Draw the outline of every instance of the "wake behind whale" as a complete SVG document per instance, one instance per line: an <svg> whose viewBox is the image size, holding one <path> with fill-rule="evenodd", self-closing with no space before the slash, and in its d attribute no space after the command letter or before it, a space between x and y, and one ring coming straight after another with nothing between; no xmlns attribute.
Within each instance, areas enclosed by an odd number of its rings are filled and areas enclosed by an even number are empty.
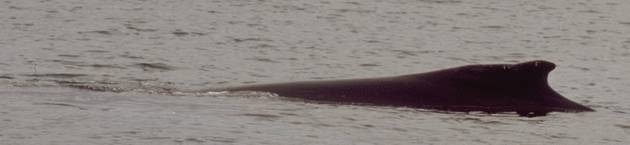
<svg viewBox="0 0 630 145"><path fill-rule="evenodd" d="M550 71L555 68L555 64L547 61L537 60L515 64L499 64L469 65L422 73L389 77L357 79L295 82L239 86L220 89L222 91L257 91L274 93L280 96L325 102L363 104L391 106L399 106L464 112L481 111L490 113L505 112L516 112L522 116L542 116L554 111L563 112L574 112L595 111L590 108L567 99L552 89L548 84L547 78Z"/></svg>

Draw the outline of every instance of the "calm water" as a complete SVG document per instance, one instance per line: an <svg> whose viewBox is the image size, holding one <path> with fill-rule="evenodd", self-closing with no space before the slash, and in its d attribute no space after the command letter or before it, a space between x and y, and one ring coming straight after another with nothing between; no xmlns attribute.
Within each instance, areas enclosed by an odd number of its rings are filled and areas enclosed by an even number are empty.
<svg viewBox="0 0 630 145"><path fill-rule="evenodd" d="M493 1L489 0L341 0L331 1L309 0L199 0L176 1L130 0L109 1L99 0L65 1L3 0L0 9L0 82L0 96L6 101L1 106L0 139L19 144L27 140L31 144L93 143L168 144L626 144L630 142L630 101L626 100L630 91L630 8L630 2L622 0ZM559 66L550 75L550 85L566 97L598 110L592 113L553 113L546 117L522 118L512 114L464 114L405 108L316 104L278 98L268 94L171 94L172 92L257 83L387 76L422 72L462 65L485 63L514 63L539 59L555 62ZM20 104L20 97L32 102ZM88 99L95 96L102 99Z"/></svg>

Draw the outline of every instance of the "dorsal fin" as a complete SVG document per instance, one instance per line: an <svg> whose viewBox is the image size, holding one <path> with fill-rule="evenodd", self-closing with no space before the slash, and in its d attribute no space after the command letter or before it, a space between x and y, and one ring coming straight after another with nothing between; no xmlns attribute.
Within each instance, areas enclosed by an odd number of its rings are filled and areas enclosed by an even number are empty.
<svg viewBox="0 0 630 145"><path fill-rule="evenodd" d="M520 80L523 82L528 82L543 86L548 87L548 81L547 83L548 78L547 78L549 74L556 66L554 63L542 60L533 60L535 61L531 61L515 64L511 66L510 65L510 70L515 73L517 73L522 77L516 78L514 78Z"/></svg>
<svg viewBox="0 0 630 145"><path fill-rule="evenodd" d="M544 73L546 74L553 70L556 66L554 63L542 60L533 60L535 61L530 61L516 64L512 66L512 69L521 71L528 72Z"/></svg>

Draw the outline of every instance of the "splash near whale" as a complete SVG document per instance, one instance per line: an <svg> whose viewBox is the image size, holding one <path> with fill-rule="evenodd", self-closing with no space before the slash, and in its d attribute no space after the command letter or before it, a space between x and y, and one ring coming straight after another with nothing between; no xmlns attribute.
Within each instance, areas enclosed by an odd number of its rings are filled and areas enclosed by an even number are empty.
<svg viewBox="0 0 630 145"><path fill-rule="evenodd" d="M532 61L514 64L494 64L472 65L463 66L422 73L389 77L357 79L295 82L241 86L224 88L223 91L258 91L274 93L280 96L327 102L392 106L396 106L466 112L475 111L481 111L490 113L507 112L515 112L522 116L532 117L537 116L543 116L551 112L576 112L595 111L588 107L569 100L552 89L548 84L547 78L549 73L557 66L553 63L541 60Z"/></svg>

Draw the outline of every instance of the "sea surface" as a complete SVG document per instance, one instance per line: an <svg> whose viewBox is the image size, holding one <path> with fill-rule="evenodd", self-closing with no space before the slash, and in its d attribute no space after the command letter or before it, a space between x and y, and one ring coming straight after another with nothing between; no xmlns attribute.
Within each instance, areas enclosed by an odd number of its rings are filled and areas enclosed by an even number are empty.
<svg viewBox="0 0 630 145"><path fill-rule="evenodd" d="M1 144L248 144L254 145L301 144L355 144L359 145L430 144L629 144L630 138L630 2L625 0L364 0L0 0L0 140ZM532 60L548 60L558 65L550 74L549 83L556 91L570 99L593 108L597 112L575 113L552 113L545 117L525 118L512 113L491 114L446 112L423 109L310 103L298 100L291 100L267 93L252 93L190 92L203 89L250 84L295 81L341 79L390 76L417 73L471 64L516 63Z"/></svg>

